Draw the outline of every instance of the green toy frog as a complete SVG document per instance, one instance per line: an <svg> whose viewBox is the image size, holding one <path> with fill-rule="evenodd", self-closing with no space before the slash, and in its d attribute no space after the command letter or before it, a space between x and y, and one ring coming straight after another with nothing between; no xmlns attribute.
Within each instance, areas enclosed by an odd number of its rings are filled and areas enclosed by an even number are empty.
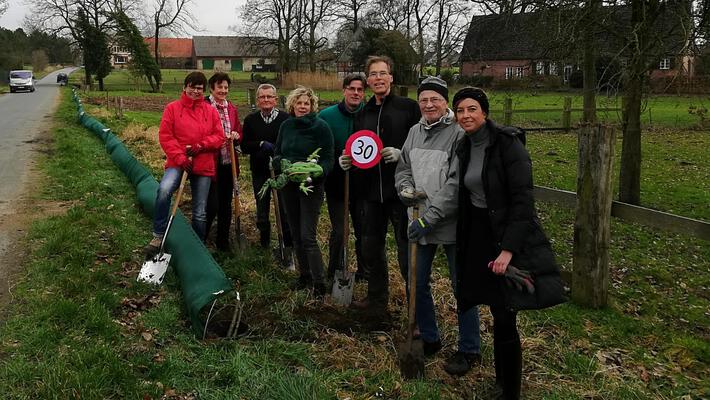
<svg viewBox="0 0 710 400"><path fill-rule="evenodd" d="M318 152L322 149L318 148L307 157L307 161L301 161L293 163L286 159L281 159L280 163L282 172L274 178L268 178L258 193L259 198L262 198L270 188L281 189L290 181L299 184L299 189L306 194L312 193L312 184L313 178L317 178L323 175L323 168L317 163L319 158Z"/></svg>

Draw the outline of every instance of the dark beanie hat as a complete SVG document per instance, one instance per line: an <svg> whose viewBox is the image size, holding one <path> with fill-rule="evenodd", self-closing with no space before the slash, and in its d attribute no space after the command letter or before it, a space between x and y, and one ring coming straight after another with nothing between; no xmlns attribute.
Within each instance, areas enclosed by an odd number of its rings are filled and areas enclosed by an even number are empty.
<svg viewBox="0 0 710 400"><path fill-rule="evenodd" d="M446 81L442 79L437 77L430 76L422 80L417 90L417 95L419 95L422 91L426 90L430 90L434 91L438 93L448 102L448 89Z"/></svg>
<svg viewBox="0 0 710 400"><path fill-rule="evenodd" d="M489 114L489 101L486 93L482 89L475 87L466 87L461 89L454 95L453 102L453 108L455 109L460 101L466 98L470 98L476 100L480 105L483 112L487 115Z"/></svg>

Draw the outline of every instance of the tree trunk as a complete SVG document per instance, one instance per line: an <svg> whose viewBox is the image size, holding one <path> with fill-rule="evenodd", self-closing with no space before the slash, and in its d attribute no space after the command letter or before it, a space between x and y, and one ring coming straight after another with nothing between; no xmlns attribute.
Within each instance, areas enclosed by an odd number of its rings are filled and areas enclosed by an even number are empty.
<svg viewBox="0 0 710 400"><path fill-rule="evenodd" d="M583 75L583 121L589 123L596 123L596 91L597 81L595 61L597 55L596 46L596 42L594 39L594 30L596 26L594 19L596 15L597 5L599 0L588 0L585 11L584 28Z"/></svg>
<svg viewBox="0 0 710 400"><path fill-rule="evenodd" d="M637 76L627 80L625 87L625 93L623 99L623 115L622 128L623 134L622 149L619 182L619 200L623 202L637 205L640 204L641 148L641 112L643 76Z"/></svg>
<svg viewBox="0 0 710 400"><path fill-rule="evenodd" d="M159 41L158 37L159 33L159 28L157 18L156 19L155 24L154 47L154 54L155 60L159 67L161 67L160 61L159 58Z"/></svg>
<svg viewBox="0 0 710 400"><path fill-rule="evenodd" d="M615 141L615 132L612 127L596 125L584 124L579 131L578 155L577 202L574 232L573 269L571 293L573 301L578 304L594 308L601 308L607 306L609 279L609 253L612 192L613 153Z"/></svg>
<svg viewBox="0 0 710 400"><path fill-rule="evenodd" d="M104 91L104 82L103 78L97 78L99 86L99 91Z"/></svg>

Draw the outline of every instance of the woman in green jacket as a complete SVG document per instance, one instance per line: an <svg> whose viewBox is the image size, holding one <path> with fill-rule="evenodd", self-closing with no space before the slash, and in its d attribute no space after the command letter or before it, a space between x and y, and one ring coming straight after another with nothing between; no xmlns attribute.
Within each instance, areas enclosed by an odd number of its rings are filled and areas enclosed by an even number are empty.
<svg viewBox="0 0 710 400"><path fill-rule="evenodd" d="M334 162L333 149L333 136L327 124L315 114L318 108L318 98L310 88L298 87L289 94L286 103L286 108L291 117L281 125L275 148L275 166L278 170L282 158L292 163L307 161L309 156L318 150L318 163L322 168L324 174L312 180L310 192L300 190L299 185L290 181L282 190L287 219L291 230L298 263L299 278L296 284L296 289L306 289L312 287L316 297L323 297L326 291L324 276L322 255L316 239L316 230L324 195L324 178L331 171Z"/></svg>

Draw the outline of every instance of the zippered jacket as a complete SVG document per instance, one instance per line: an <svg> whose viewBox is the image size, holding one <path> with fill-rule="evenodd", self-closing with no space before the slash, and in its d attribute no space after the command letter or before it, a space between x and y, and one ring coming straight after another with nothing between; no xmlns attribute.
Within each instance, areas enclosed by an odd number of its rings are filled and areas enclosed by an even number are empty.
<svg viewBox="0 0 710 400"><path fill-rule="evenodd" d="M192 170L193 174L203 176L215 176L216 171L215 160L215 153L226 140L218 113L213 107L202 99L192 100L183 93L179 99L168 104L164 110L159 129L159 141L166 155L165 169L180 167L187 159L186 146L202 145L204 151L194 157Z"/></svg>
<svg viewBox="0 0 710 400"><path fill-rule="evenodd" d="M343 101L337 104L324 109L317 115L326 122L330 128L333 136L334 144L334 162L332 171L328 176L325 183L325 190L328 195L341 199L344 195L344 172L338 163L338 159L342 153L346 142L350 135L354 132L353 127L354 117L365 107L363 102L353 111L349 111Z"/></svg>
<svg viewBox="0 0 710 400"><path fill-rule="evenodd" d="M356 117L354 123L354 131L365 129L375 132L383 142L383 147L393 147L399 149L403 146L411 127L418 123L421 115L417 102L411 99L390 94L384 97L382 105L377 105L375 96L372 96L363 109ZM366 170L353 168L351 173L352 189L358 199L383 203L392 199L398 199L394 183L394 176L397 163L386 163L381 159L378 165Z"/></svg>
<svg viewBox="0 0 710 400"><path fill-rule="evenodd" d="M402 149L401 157L397 165L395 176L396 189L398 194L406 187L425 192L428 197L420 201L420 217L424 218L432 227L432 231L420 240L419 244L452 244L456 242L456 223L458 192L458 159L456 151L459 140L464 136L464 131L454 120L453 112L448 109L448 114L433 125L428 125L423 116L421 121L412 127Z"/></svg>

